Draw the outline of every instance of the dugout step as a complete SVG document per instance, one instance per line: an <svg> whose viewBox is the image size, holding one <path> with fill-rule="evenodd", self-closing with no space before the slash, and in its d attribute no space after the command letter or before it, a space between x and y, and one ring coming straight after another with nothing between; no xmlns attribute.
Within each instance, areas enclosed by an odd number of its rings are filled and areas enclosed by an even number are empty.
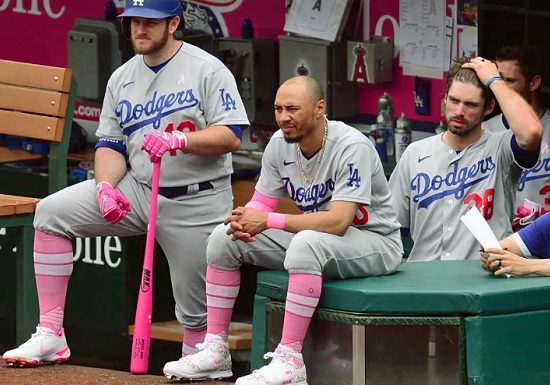
<svg viewBox="0 0 550 385"><path fill-rule="evenodd" d="M251 350L252 328L252 324L241 322L232 322L230 325L228 342L231 351ZM175 319L170 321L158 322L152 323L151 330L151 338L161 340L181 343L183 336L183 327ZM134 329L134 325L128 325L128 335L133 335Z"/></svg>

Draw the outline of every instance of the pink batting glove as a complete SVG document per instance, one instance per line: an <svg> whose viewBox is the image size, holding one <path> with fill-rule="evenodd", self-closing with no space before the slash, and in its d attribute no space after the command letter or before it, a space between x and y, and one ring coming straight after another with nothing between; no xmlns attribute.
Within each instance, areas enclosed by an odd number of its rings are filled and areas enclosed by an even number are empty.
<svg viewBox="0 0 550 385"><path fill-rule="evenodd" d="M150 156L151 162L154 162L161 159L161 158L165 152L178 149L183 151L187 145L187 139L184 133L177 131L171 132L153 132L146 135L143 142L141 149L146 151Z"/></svg>
<svg viewBox="0 0 550 385"><path fill-rule="evenodd" d="M96 196L102 215L108 223L115 224L122 220L131 209L130 205L126 197L107 182L101 182L96 187Z"/></svg>

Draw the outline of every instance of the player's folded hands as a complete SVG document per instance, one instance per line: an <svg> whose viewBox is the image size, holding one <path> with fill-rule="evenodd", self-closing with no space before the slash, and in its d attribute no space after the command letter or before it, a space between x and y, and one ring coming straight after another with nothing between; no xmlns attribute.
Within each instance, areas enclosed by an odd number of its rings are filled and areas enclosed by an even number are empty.
<svg viewBox="0 0 550 385"><path fill-rule="evenodd" d="M131 209L129 202L124 195L107 182L100 182L96 187L96 198L102 215L107 222L111 224L115 224L122 220Z"/></svg>
<svg viewBox="0 0 550 385"><path fill-rule="evenodd" d="M157 132L148 133L145 137L141 149L146 151L150 155L150 159L152 163L161 159L165 152L172 150L184 150L187 145L187 139L184 133L179 131L169 132Z"/></svg>

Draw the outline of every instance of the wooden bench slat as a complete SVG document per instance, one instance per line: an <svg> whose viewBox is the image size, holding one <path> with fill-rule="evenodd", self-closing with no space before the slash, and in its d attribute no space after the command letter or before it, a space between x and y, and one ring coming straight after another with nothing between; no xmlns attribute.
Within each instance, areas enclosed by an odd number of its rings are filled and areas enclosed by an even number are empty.
<svg viewBox="0 0 550 385"><path fill-rule="evenodd" d="M252 329L252 325L247 323L233 322L230 325L229 336L228 340L230 350L238 351L241 350L249 350L251 347ZM181 343L183 338L183 328L176 319L169 321L152 323L151 328L151 338L161 340ZM133 335L134 325L128 325L128 335Z"/></svg>
<svg viewBox="0 0 550 385"><path fill-rule="evenodd" d="M5 216L23 214L33 213L35 211L36 205L40 199L20 196L6 195L0 194L0 216Z"/></svg>
<svg viewBox="0 0 550 385"><path fill-rule="evenodd" d="M0 201L0 216L8 216L15 215L15 205L14 205L10 203L1 203Z"/></svg>
<svg viewBox="0 0 550 385"><path fill-rule="evenodd" d="M11 150L6 147L0 147L0 163L17 162L27 160L40 159L42 155L33 153L20 149L15 149Z"/></svg>
<svg viewBox="0 0 550 385"><path fill-rule="evenodd" d="M0 215L5 216L17 215L24 214L28 214L33 213L35 209L35 203L25 202L20 203L12 202L11 203L5 202L0 202L1 213Z"/></svg>
<svg viewBox="0 0 550 385"><path fill-rule="evenodd" d="M0 110L0 133L50 141L60 142L64 125L64 119L55 117L44 116L18 112L14 111L10 111Z"/></svg>
<svg viewBox="0 0 550 385"><path fill-rule="evenodd" d="M68 93L71 85L72 70L67 68L54 67L27 63L17 62L6 60L0 60L0 83L10 84L54 90Z"/></svg>
<svg viewBox="0 0 550 385"><path fill-rule="evenodd" d="M8 201L12 201L15 200L21 202L37 202L41 199L39 198L32 197L28 197L21 195L1 194L0 195L0 200Z"/></svg>
<svg viewBox="0 0 550 385"><path fill-rule="evenodd" d="M27 112L60 117L64 116L67 108L68 98L68 94L53 91L30 88L17 87L12 85L0 84L0 109L7 110L15 110L23 112Z"/></svg>

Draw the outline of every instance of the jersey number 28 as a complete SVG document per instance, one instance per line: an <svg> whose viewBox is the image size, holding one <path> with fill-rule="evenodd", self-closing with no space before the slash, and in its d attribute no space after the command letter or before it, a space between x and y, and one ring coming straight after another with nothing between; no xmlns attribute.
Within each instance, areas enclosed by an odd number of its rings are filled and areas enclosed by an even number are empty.
<svg viewBox="0 0 550 385"><path fill-rule="evenodd" d="M494 189L493 188L485 190L482 198L479 194L475 193L468 195L464 200L464 205L469 205L473 201L478 209L486 220L492 219L494 204Z"/></svg>

